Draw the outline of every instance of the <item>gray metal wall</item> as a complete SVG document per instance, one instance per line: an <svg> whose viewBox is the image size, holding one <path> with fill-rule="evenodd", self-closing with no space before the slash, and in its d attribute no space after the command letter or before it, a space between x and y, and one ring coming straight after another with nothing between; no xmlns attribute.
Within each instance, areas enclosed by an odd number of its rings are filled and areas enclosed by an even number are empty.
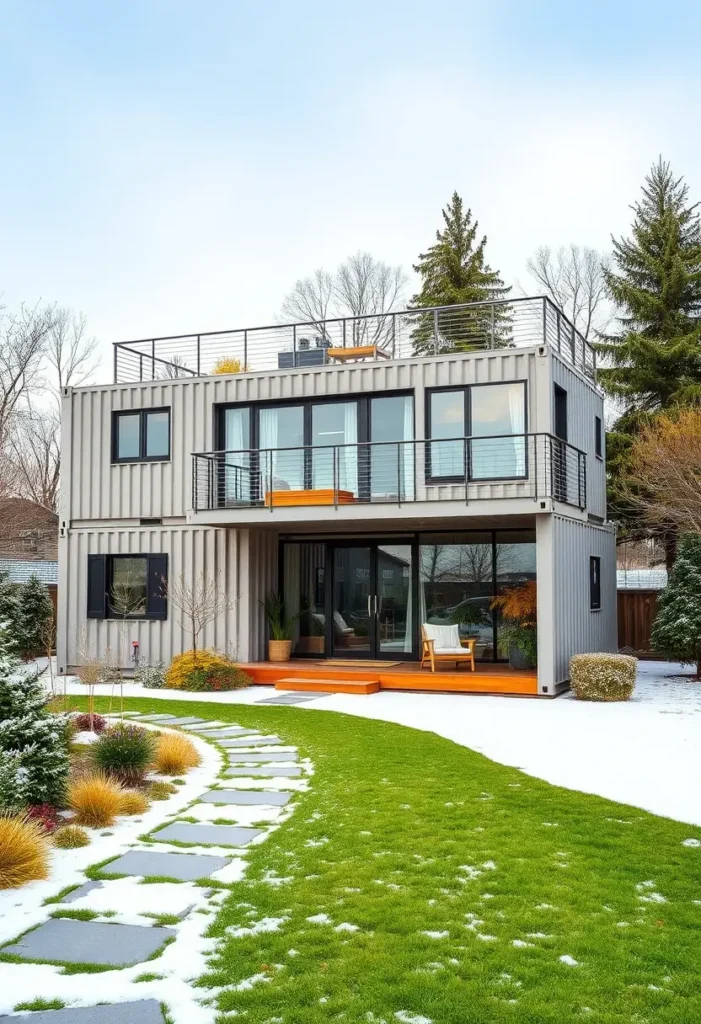
<svg viewBox="0 0 701 1024"><path fill-rule="evenodd" d="M587 503L588 511L602 519L606 518L605 438L603 423L603 397L586 378L569 366L553 353L553 381L568 392L568 439L570 443L587 453ZM595 456L595 416L600 416L602 423L602 459ZM554 389L550 400L554 405Z"/></svg>
<svg viewBox="0 0 701 1024"><path fill-rule="evenodd" d="M538 659L539 686L542 692L553 693L555 687L569 678L569 658L576 653L613 652L617 650L616 559L615 534L613 527L594 524L558 515L537 518L536 527L537 555L539 644ZM601 610L590 610L589 561L591 556L601 557Z"/></svg>
<svg viewBox="0 0 701 1024"><path fill-rule="evenodd" d="M277 583L277 539L274 533L209 527L109 528L97 526L93 528L68 531L59 541L61 573L57 639L58 665L63 668L80 664L87 655L102 657L108 647L123 666L129 665L129 651L121 649L120 624L114 619L87 619L87 557L89 553L167 553L169 557L168 577L172 582L180 573L193 582L202 570L208 578L218 577L219 583L234 603L205 629L200 644L217 648L245 662L264 657L265 623L256 602ZM133 640L138 640L142 660L148 662L162 661L167 664L174 655L191 646L191 638L181 624L181 613L170 604L166 621L134 620L128 624L128 648Z"/></svg>

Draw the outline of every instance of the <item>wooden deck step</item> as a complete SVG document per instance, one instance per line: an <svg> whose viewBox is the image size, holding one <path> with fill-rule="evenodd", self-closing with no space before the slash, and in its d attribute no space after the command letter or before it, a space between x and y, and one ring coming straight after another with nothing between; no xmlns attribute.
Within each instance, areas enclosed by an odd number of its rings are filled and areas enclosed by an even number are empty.
<svg viewBox="0 0 701 1024"><path fill-rule="evenodd" d="M377 693L380 689L380 680L375 678L350 680L336 679L288 677L280 679L275 681L275 689L293 691L305 691L310 692L368 694Z"/></svg>

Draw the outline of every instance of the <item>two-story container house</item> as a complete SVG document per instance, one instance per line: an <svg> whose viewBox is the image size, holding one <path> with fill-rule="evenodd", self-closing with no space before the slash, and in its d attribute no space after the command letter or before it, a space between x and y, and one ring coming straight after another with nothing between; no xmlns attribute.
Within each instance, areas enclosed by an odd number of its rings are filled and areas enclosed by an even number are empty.
<svg viewBox="0 0 701 1024"><path fill-rule="evenodd" d="M615 535L606 521L603 403L592 348L547 298L538 298L124 343L114 346L114 383L66 390L64 397L58 648L59 667L67 671L85 656L119 648L117 614L110 596L127 578L135 603L130 608L130 633L144 661L167 661L191 642L163 581L214 577L235 602L207 626L203 640L248 664L256 681L266 681L266 621L261 601L270 590L283 594L288 613L296 615L292 663L284 670L301 676L334 664L388 666L381 679L401 688L520 692L553 696L568 681L568 658L576 652L616 650ZM530 673L510 668L506 625L491 601L506 588L537 581L538 664ZM475 637L476 672L419 671L422 624L459 623L462 635ZM212 372L221 357L239 361L222 374Z"/></svg>

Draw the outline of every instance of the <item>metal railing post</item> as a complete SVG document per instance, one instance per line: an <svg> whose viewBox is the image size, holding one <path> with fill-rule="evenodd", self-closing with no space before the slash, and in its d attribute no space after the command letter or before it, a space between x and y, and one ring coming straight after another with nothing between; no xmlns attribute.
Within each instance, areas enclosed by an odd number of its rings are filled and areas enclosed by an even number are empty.
<svg viewBox="0 0 701 1024"><path fill-rule="evenodd" d="M196 357L197 375L199 376L201 373L201 339L199 335L197 336L196 351Z"/></svg>
<svg viewBox="0 0 701 1024"><path fill-rule="evenodd" d="M397 445L397 483L398 503L398 507L401 507L402 501L401 476L401 468L402 462L401 458L402 448L402 444L400 441Z"/></svg>
<svg viewBox="0 0 701 1024"><path fill-rule="evenodd" d="M152 368L151 373L152 379L155 379L155 340L152 340L151 345L151 354Z"/></svg>
<svg viewBox="0 0 701 1024"><path fill-rule="evenodd" d="M297 329L296 325L293 325L293 367L297 368Z"/></svg>
<svg viewBox="0 0 701 1024"><path fill-rule="evenodd" d="M556 323L557 335L557 349L558 353L561 353L561 315L559 309L557 311Z"/></svg>
<svg viewBox="0 0 701 1024"><path fill-rule="evenodd" d="M339 476L338 453L338 446L334 446L332 450L332 482L334 502L334 506L337 510L339 502Z"/></svg>
<svg viewBox="0 0 701 1024"><path fill-rule="evenodd" d="M490 341L489 346L492 350L495 346L495 308L493 303L490 308Z"/></svg>
<svg viewBox="0 0 701 1024"><path fill-rule="evenodd" d="M120 347L118 343L113 344L113 383L118 383L118 348Z"/></svg>
<svg viewBox="0 0 701 1024"><path fill-rule="evenodd" d="M469 440L466 436L463 440L464 442L464 470L465 492L465 504L468 505L469 477Z"/></svg>
<svg viewBox="0 0 701 1024"><path fill-rule="evenodd" d="M544 345L547 345L547 298L543 295L542 302L542 340Z"/></svg>
<svg viewBox="0 0 701 1024"><path fill-rule="evenodd" d="M438 311L434 309L433 316L434 340L433 349L436 356L438 353L438 340L439 336L438 327Z"/></svg>
<svg viewBox="0 0 701 1024"><path fill-rule="evenodd" d="M143 353L139 353L139 378L140 382L143 382Z"/></svg>
<svg viewBox="0 0 701 1024"><path fill-rule="evenodd" d="M248 331L247 328L244 332L244 347L243 368L245 371L248 367Z"/></svg>
<svg viewBox="0 0 701 1024"><path fill-rule="evenodd" d="M274 500L273 475L273 449L268 449L266 453L268 465L267 473L268 479L268 488L264 487L264 500L267 493L270 497L270 507L271 513L273 512Z"/></svg>
<svg viewBox="0 0 701 1024"><path fill-rule="evenodd" d="M537 501L538 497L538 460L537 458L538 442L539 435L533 435L533 443L534 447L533 454L533 469L534 491L534 500Z"/></svg>
<svg viewBox="0 0 701 1024"><path fill-rule="evenodd" d="M345 350L346 346L346 340L347 320L344 318L342 321L342 346Z"/></svg>
<svg viewBox="0 0 701 1024"><path fill-rule="evenodd" d="M392 358L396 358L396 314L392 314Z"/></svg>

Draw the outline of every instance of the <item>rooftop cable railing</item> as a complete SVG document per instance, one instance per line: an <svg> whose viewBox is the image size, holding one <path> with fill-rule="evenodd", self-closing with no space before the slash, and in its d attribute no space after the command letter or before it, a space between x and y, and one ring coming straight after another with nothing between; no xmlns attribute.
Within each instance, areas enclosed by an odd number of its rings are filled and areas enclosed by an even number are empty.
<svg viewBox="0 0 701 1024"><path fill-rule="evenodd" d="M592 346L548 297L542 296L427 308L315 321L145 339L114 344L114 383L127 383L211 375L220 359L234 360L240 371L296 370L338 364L352 358L375 359L404 359L415 356L546 345L587 376L596 380L596 355Z"/></svg>

